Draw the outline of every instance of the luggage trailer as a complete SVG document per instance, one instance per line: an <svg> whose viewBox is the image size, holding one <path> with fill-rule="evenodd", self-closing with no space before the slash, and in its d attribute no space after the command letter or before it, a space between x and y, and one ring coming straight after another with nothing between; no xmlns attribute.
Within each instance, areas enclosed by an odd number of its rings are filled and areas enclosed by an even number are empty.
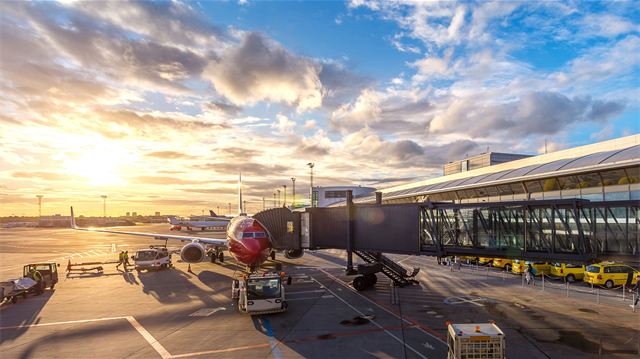
<svg viewBox="0 0 640 359"><path fill-rule="evenodd" d="M448 345L448 359L506 359L505 337L504 333L492 322L486 324L457 324L447 323L448 327L447 343Z"/></svg>

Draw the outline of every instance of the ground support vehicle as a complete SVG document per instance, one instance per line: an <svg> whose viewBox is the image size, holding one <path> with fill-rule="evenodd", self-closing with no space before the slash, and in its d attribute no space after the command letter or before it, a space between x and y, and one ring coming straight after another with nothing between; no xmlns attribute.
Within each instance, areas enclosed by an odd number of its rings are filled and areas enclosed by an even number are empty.
<svg viewBox="0 0 640 359"><path fill-rule="evenodd" d="M142 270L157 270L173 266L171 256L171 255L165 245L151 245L148 250L138 250L133 257L135 269L139 272Z"/></svg>
<svg viewBox="0 0 640 359"><path fill-rule="evenodd" d="M31 272L31 269L34 268L42 275L42 290L48 287L52 290L58 282L58 272L56 263L37 263L23 266L23 277L26 278L34 279ZM35 291L35 287L32 287L32 291L36 292Z"/></svg>
<svg viewBox="0 0 640 359"><path fill-rule="evenodd" d="M618 264L614 262L602 262L604 263L590 265L586 267L584 274L584 281L598 285L604 285L607 289L611 289L615 286L626 284L628 286L636 285L637 281L636 276L640 274L640 272L629 266L622 264Z"/></svg>
<svg viewBox="0 0 640 359"><path fill-rule="evenodd" d="M585 267L584 265L580 265L568 263L552 263L550 271L550 276L564 279L568 282L573 282L576 280L582 280L584 277Z"/></svg>
<svg viewBox="0 0 640 359"><path fill-rule="evenodd" d="M4 282L0 282L1 302L5 300L11 301L16 304L19 296L26 298L29 291L35 286L37 282L29 278L20 278Z"/></svg>
<svg viewBox="0 0 640 359"><path fill-rule="evenodd" d="M448 327L447 333L448 359L464 359L473 358L502 359L506 358L505 337L504 333L493 322L486 324L455 324L447 323Z"/></svg>
<svg viewBox="0 0 640 359"><path fill-rule="evenodd" d="M232 281L232 299L236 299L240 313L254 315L284 312L288 306L286 302L284 285L283 281L286 281L287 285L291 285L291 277L284 278L285 272L279 273L273 272L269 273L253 273L243 275L242 279L236 279Z"/></svg>
<svg viewBox="0 0 640 359"><path fill-rule="evenodd" d="M171 231L175 230L179 230L178 231L182 229L182 227L177 225L172 225L170 228Z"/></svg>

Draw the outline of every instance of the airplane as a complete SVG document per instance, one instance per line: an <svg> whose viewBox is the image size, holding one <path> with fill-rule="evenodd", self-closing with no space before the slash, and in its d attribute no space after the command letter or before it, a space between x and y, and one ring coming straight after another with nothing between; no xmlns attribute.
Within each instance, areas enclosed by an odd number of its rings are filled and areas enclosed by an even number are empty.
<svg viewBox="0 0 640 359"><path fill-rule="evenodd" d="M169 214L168 221L174 226L187 227L188 229L195 228L201 228L201 230L205 230L206 228L215 227L226 227L231 219L227 218L216 217L216 220L212 221L204 220L206 221L192 221L178 220L173 216Z"/></svg>
<svg viewBox="0 0 640 359"><path fill-rule="evenodd" d="M210 254L212 264L218 258L223 262L223 255L222 250L226 247L233 258L247 267L248 272L255 272L261 264L265 262L270 255L273 260L276 254L269 238L269 232L256 220L243 212L242 203L241 174L239 180L239 215L231 219L227 226L226 240L189 236L162 235L149 233L124 232L89 228L78 228L75 223L75 218L71 207L71 225L74 230L80 230L153 237L159 239L175 239L192 242L182 247L180 254L182 261L189 263L198 263L204 260L206 255ZM305 252L301 250L291 251L284 250L284 257L291 259L300 258Z"/></svg>

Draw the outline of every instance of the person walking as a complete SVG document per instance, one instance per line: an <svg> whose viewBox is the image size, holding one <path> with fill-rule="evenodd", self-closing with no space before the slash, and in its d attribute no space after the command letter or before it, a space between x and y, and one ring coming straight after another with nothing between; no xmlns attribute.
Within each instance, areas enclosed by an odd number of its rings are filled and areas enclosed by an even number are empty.
<svg viewBox="0 0 640 359"><path fill-rule="evenodd" d="M629 292L634 292L635 290L635 301L633 305L629 305L632 307L635 307L638 303L640 296L639 298L640 290L640 275L637 275L636 278L637 281L634 287L629 290Z"/></svg>
<svg viewBox="0 0 640 359"><path fill-rule="evenodd" d="M532 264L528 264L527 268L525 269L525 273L527 284L532 284L529 282L533 282L534 286L535 284L534 274L534 270L531 265Z"/></svg>
<svg viewBox="0 0 640 359"><path fill-rule="evenodd" d="M116 266L117 269L120 265L124 264L124 251L119 252L118 263ZM126 263L125 265L125 270L126 268Z"/></svg>
<svg viewBox="0 0 640 359"><path fill-rule="evenodd" d="M125 270L127 266L130 266L129 259L128 251L126 251L124 252L125 266Z"/></svg>

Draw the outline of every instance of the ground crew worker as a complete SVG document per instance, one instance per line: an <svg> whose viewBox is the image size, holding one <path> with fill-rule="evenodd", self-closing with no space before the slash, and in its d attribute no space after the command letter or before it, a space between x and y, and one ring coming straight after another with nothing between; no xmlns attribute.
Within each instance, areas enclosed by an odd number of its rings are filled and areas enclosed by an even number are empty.
<svg viewBox="0 0 640 359"><path fill-rule="evenodd" d="M35 269L35 267L31 267L31 273L33 277L33 279L37 282L35 287L36 295L40 295L44 292L43 285L43 278L40 272Z"/></svg>
<svg viewBox="0 0 640 359"><path fill-rule="evenodd" d="M126 270L126 265L124 261L124 251L121 251L119 254L118 264L116 266L117 269L120 265L125 264L125 268Z"/></svg>
<svg viewBox="0 0 640 359"><path fill-rule="evenodd" d="M125 265L125 269L127 265L130 265L129 260L129 258L128 251L125 251L124 253Z"/></svg>

